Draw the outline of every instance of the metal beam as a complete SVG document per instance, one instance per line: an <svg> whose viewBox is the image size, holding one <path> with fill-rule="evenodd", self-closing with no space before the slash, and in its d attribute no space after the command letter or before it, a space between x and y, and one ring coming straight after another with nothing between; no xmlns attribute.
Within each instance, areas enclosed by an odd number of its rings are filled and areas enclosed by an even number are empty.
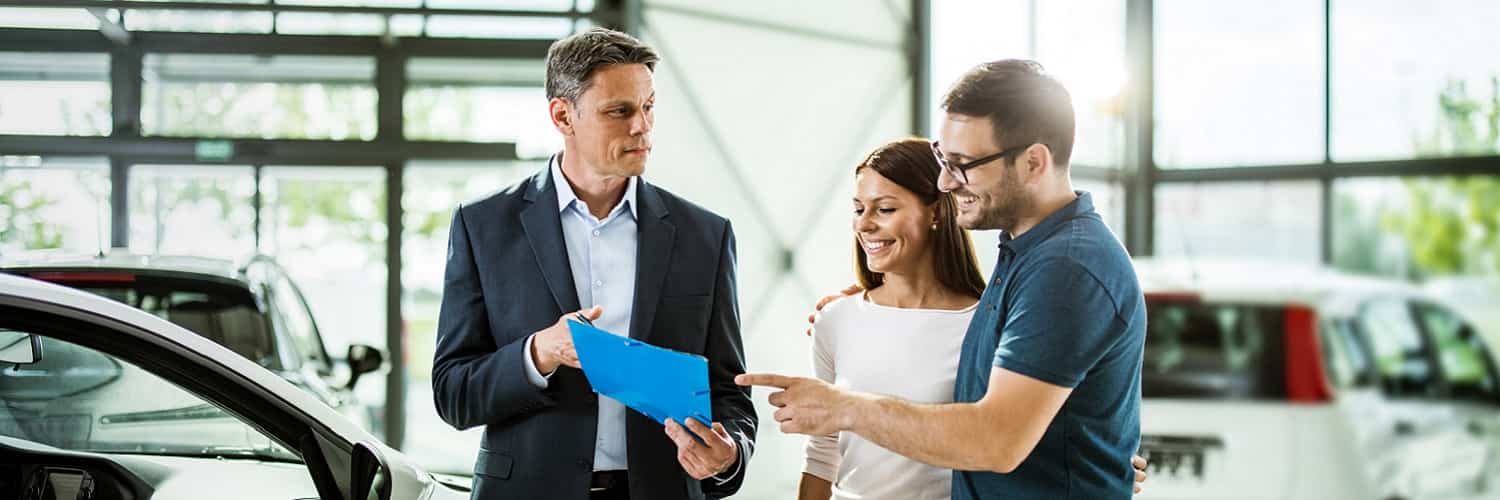
<svg viewBox="0 0 1500 500"><path fill-rule="evenodd" d="M908 44L908 61L911 71L912 93L912 135L924 137L935 135L932 130L931 117L932 104L937 97L933 93L931 86L931 49L932 45L931 32L931 2L927 0L911 0L911 23Z"/></svg>
<svg viewBox="0 0 1500 500"><path fill-rule="evenodd" d="M312 13L392 15L422 15L502 17L580 17L575 11L553 11L498 9L431 8L425 7L369 7L330 5L265 3L261 4L196 1L91 0L0 0L0 6L23 7L146 10L184 10L236 12Z"/></svg>
<svg viewBox="0 0 1500 500"><path fill-rule="evenodd" d="M404 318L401 307L402 289L402 243L403 229L401 200L404 192L403 175L404 165L398 161L386 164L386 210L384 215L387 228L385 249L386 255L386 348L389 370L386 375L386 398L384 411L385 441L391 446L399 449L403 447L405 430L406 368L404 334Z"/></svg>
<svg viewBox="0 0 1500 500"><path fill-rule="evenodd" d="M403 102L407 85L406 58L402 54L391 52L383 52L376 59L375 83L377 98L377 140L398 141L403 138Z"/></svg>
<svg viewBox="0 0 1500 500"><path fill-rule="evenodd" d="M115 137L137 137L140 133L140 118L141 114L143 57L140 52L129 47L116 47L111 50L109 63L110 73L112 128L111 135Z"/></svg>
<svg viewBox="0 0 1500 500"><path fill-rule="evenodd" d="M204 162L195 155L200 140L232 142L234 155L214 162L238 164L293 164L343 166L383 165L395 160L418 159L481 160L517 160L515 145L511 143L474 143L427 141L363 141L169 138L68 137L23 135L0 135L0 154L127 157L136 162Z"/></svg>
<svg viewBox="0 0 1500 500"><path fill-rule="evenodd" d="M223 53L257 55L294 54L317 55L376 55L387 52L396 52L411 57L544 59L552 40L524 40L397 37L393 46L379 36L237 34L168 32L138 32L132 34L132 48L145 53ZM114 45L97 31L24 29L0 28L0 46L7 50L45 52L106 52Z"/></svg>
<svg viewBox="0 0 1500 500"><path fill-rule="evenodd" d="M1333 265L1334 211L1335 196L1333 178L1324 178L1319 182L1320 198L1320 222L1319 226L1320 246L1320 262L1326 265Z"/></svg>
<svg viewBox="0 0 1500 500"><path fill-rule="evenodd" d="M112 157L110 161L110 218L111 222L110 231L110 247L128 247L129 235L128 199L129 187L129 171L131 164L122 158Z"/></svg>
<svg viewBox="0 0 1500 500"><path fill-rule="evenodd" d="M1500 175L1500 156L1479 156L1475 157L1432 158L1400 160L1325 163L1292 165L1234 167L1196 169L1180 169L1162 170L1158 172L1157 180L1162 183L1309 180L1366 177L1496 175Z"/></svg>
<svg viewBox="0 0 1500 500"><path fill-rule="evenodd" d="M1130 67L1130 76L1126 120L1126 148L1125 167L1131 172L1124 185L1125 197L1125 243L1131 254L1138 257L1153 255L1154 243L1155 189L1158 171L1154 162L1154 9L1152 0L1126 0L1126 59Z"/></svg>
<svg viewBox="0 0 1500 500"><path fill-rule="evenodd" d="M1325 165L1332 163L1332 66L1331 59L1332 31L1331 8L1332 0L1323 0L1324 14L1323 24L1324 46L1323 77L1324 81L1323 96L1323 161ZM1320 238L1321 262L1326 265L1333 265L1333 224L1335 224L1332 205L1334 198L1332 179L1324 178L1320 183L1321 208L1320 219Z"/></svg>
<svg viewBox="0 0 1500 500"><path fill-rule="evenodd" d="M264 202L261 186L263 175L264 165L257 164L252 167L252 180L254 188L251 201L253 216L252 226L253 230L254 247L259 253L263 241L262 234L262 210Z"/></svg>
<svg viewBox="0 0 1500 500"><path fill-rule="evenodd" d="M129 46L131 39L129 31L125 29L123 25L109 19L104 8L91 8L87 11L99 21L99 32L118 46Z"/></svg>
<svg viewBox="0 0 1500 500"><path fill-rule="evenodd" d="M107 52L115 46L102 33L95 31L48 29L0 28L0 46L9 51L38 52Z"/></svg>
<svg viewBox="0 0 1500 500"><path fill-rule="evenodd" d="M1069 165L1070 174L1073 179L1081 179L1114 183L1119 182L1124 182L1129 180L1129 176L1119 168L1113 167L1104 167L1089 165Z"/></svg>

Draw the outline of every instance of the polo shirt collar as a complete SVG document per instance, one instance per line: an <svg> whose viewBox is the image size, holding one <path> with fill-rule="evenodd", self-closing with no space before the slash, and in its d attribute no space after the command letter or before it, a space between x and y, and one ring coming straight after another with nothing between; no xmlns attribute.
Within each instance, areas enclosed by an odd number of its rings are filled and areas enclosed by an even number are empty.
<svg viewBox="0 0 1500 500"><path fill-rule="evenodd" d="M1009 250L1017 254L1021 254L1034 247L1044 240L1066 221L1092 212L1095 208L1089 192L1075 190L1077 198L1062 208L1053 212L1024 234L1014 239L1008 231L1002 231L1000 235L1000 249Z"/></svg>

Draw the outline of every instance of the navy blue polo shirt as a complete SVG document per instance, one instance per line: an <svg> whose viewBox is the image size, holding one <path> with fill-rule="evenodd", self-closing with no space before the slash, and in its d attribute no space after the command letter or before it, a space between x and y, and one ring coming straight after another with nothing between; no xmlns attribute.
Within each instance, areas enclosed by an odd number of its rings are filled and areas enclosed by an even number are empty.
<svg viewBox="0 0 1500 500"><path fill-rule="evenodd" d="M1052 214L1017 239L1001 234L999 259L965 336L955 387L956 402L978 402L987 392L992 367L999 367L1041 381L1073 390L1030 455L1011 473L955 471L953 483L954 500L1005 498L1030 499L1130 499L1135 475L1129 460L1139 447L1140 383L1146 320L1144 299L1128 254L1095 211L1090 194L1080 191L1076 200Z"/></svg>

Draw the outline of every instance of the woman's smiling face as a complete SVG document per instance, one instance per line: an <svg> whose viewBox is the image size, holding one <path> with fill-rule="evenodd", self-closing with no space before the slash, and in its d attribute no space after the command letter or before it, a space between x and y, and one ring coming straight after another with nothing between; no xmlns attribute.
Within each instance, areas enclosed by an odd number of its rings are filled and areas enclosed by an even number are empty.
<svg viewBox="0 0 1500 500"><path fill-rule="evenodd" d="M924 263L929 254L934 231L934 207L921 202L917 195L869 168L864 168L857 173L853 208L853 230L870 271L880 273L908 271Z"/></svg>

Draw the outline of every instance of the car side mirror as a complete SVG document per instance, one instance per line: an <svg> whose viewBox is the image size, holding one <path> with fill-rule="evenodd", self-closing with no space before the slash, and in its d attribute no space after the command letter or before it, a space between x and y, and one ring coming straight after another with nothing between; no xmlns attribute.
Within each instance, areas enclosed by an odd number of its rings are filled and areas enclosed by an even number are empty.
<svg viewBox="0 0 1500 500"><path fill-rule="evenodd" d="M351 460L351 500L391 500L391 471L384 455L376 445L368 442L358 442L353 448Z"/></svg>
<svg viewBox="0 0 1500 500"><path fill-rule="evenodd" d="M363 374L373 372L381 368L384 363L384 354L378 349L369 345L359 344L351 344L347 350L346 360L350 368L350 377L346 387L352 389Z"/></svg>
<svg viewBox="0 0 1500 500"><path fill-rule="evenodd" d="M33 364L41 361L43 352L39 336L33 334L14 331L0 330L0 363L4 363L18 365Z"/></svg>

